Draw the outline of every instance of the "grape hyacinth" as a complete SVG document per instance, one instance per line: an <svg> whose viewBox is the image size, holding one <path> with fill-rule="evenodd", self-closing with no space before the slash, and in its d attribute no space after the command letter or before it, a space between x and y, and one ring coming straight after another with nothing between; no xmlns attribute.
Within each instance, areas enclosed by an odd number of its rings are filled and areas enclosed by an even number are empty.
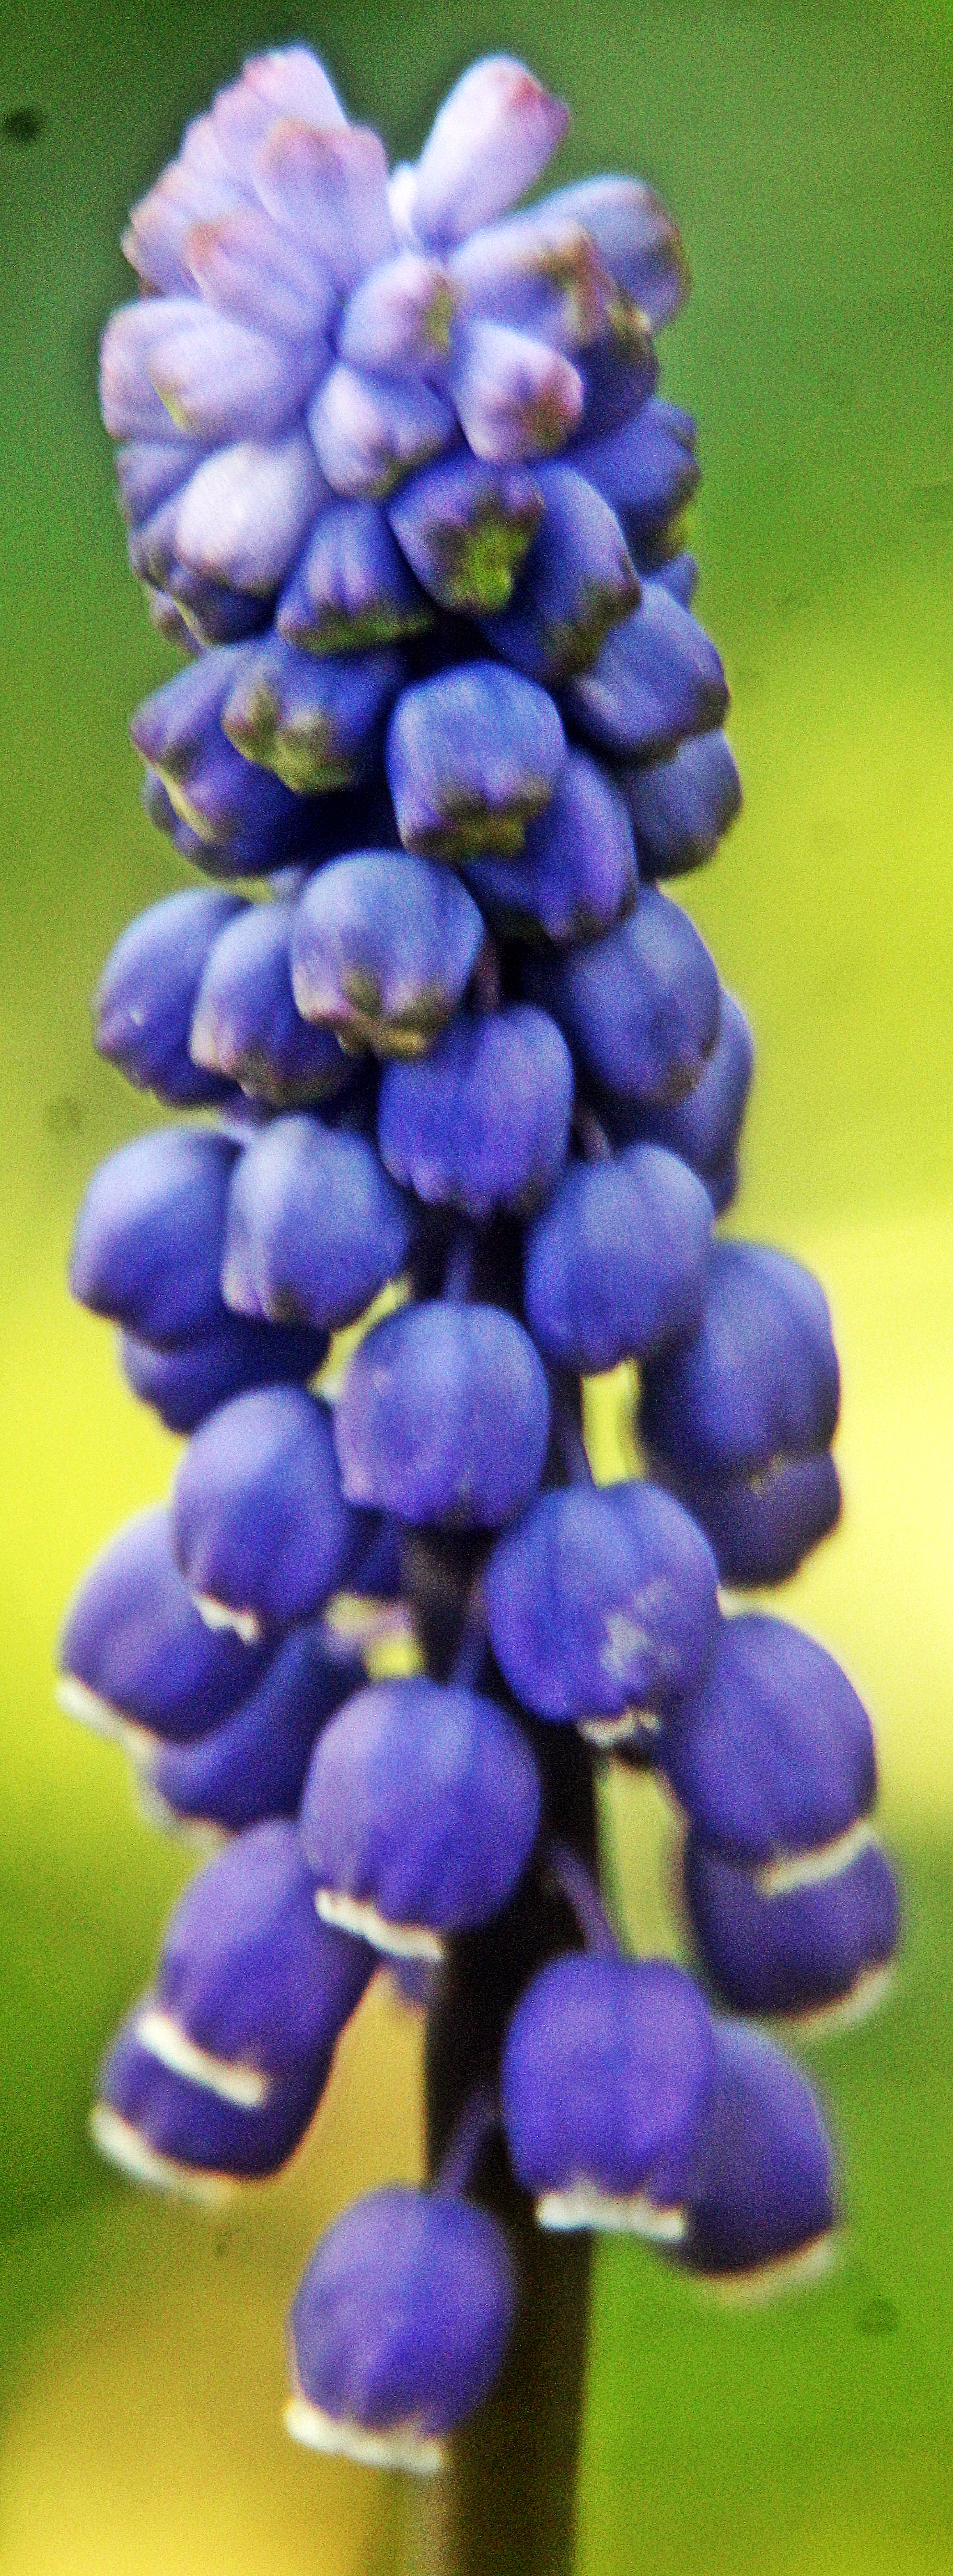
<svg viewBox="0 0 953 2576"><path fill-rule="evenodd" d="M310 2445L425 2473L547 2340L546 2291L586 2273L566 2233L619 2228L721 2290L754 2291L819 2261L839 2215L833 2153L808 2083L746 2016L808 2020L870 2000L897 1945L897 1893L869 1825L876 1784L871 1727L846 1677L810 1639L725 1593L785 1578L837 1520L838 1368L823 1291L781 1252L712 1235L734 1197L753 1050L748 1024L669 883L711 857L740 806L720 658L696 620L682 516L698 480L693 421L659 395L655 340L688 291L679 232L649 187L622 175L586 180L520 206L567 132L568 109L507 56L475 62L446 98L418 160L390 171L379 137L349 120L320 62L300 45L255 58L188 128L178 156L131 214L124 246L142 292L107 324L100 377L133 563L157 626L188 658L132 718L150 816L212 884L171 893L122 936L94 1006L98 1051L170 1110L204 1113L123 1146L91 1181L73 1242L73 1293L119 1326L127 1380L187 1442L167 1503L124 1528L81 1583L61 1639L63 1705L123 1741L158 1815L224 1838L174 1913L155 1976L103 2064L95 2141L135 2176L210 2200L285 2163L314 2119L341 2033L383 1959L427 1967L430 2184L375 2192L335 2221L311 2259L292 2310L290 2431ZM697 1970L622 1954L599 1899L593 1788L610 1758L655 1769L684 1816L683 1898ZM597 1488L582 1437L581 1379L626 1364L647 1474ZM365 1661L382 1627L414 1636L417 1666L383 1683ZM320 1376L332 1335L354 1325L345 1368Z"/></svg>

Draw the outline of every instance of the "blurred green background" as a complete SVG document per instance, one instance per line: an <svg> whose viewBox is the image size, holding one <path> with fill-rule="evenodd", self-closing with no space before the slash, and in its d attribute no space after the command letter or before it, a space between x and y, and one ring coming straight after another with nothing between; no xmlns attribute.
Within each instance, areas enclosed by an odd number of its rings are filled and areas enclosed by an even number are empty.
<svg viewBox="0 0 953 2576"><path fill-rule="evenodd" d="M722 857L686 896L757 1029L760 1063L737 1226L797 1250L828 1283L844 1361L846 1522L782 1605L842 1655L876 1713L885 1831L903 1866L908 1933L892 2002L878 2021L813 2053L842 2144L850 2218L839 2272L803 2302L746 2317L710 2312L627 2245L600 2251L578 2544L584 2576L727 2576L736 2569L925 2573L953 2567L950 2385L953 2051L953 1291L951 1038L953 979L953 8L611 0L450 0L426 19L406 0L312 9L138 0L8 0L0 55L2 856L4 1175L1 1208L4 1606L0 1746L0 2570L12 2576L350 2576L390 2567L401 2501L388 2482L295 2452L280 2431L282 2313L311 2237L351 2191L418 2163L417 2030L379 1985L348 2038L312 2143L289 2177L216 2230L132 2195L93 2164L83 2127L92 2069L111 2024L147 1973L160 1920L195 1855L152 1834L134 1811L120 1759L54 1713L50 1661L60 1606L86 1560L119 1519L165 1490L175 1447L124 1395L106 1331L68 1308L62 1282L71 1218L91 1166L148 1114L90 1055L87 995L122 923L186 876L142 818L126 713L171 667L129 579L93 386L97 330L129 285L116 245L124 210L175 145L182 124L253 45L304 34L327 56L353 111L380 122L395 151L413 149L448 78L479 49L515 49L573 100L566 171L635 167L656 182L682 222L696 278L692 301L665 351L665 389L698 410L706 481L695 514L704 618L725 652L747 807ZM615 1800L619 1866L634 1939L676 1944L658 1892L669 1832L653 1788L633 1782ZM614 1427L612 1389L602 1397L603 1456Z"/></svg>

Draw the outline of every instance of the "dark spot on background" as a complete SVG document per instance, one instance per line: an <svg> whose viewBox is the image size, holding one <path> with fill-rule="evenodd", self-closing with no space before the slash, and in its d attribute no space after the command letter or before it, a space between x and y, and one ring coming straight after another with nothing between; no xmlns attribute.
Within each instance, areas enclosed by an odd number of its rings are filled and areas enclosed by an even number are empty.
<svg viewBox="0 0 953 2576"><path fill-rule="evenodd" d="M59 1139L68 1138L80 1132L85 1120L85 1110L82 1103L72 1095L62 1094L46 1103L43 1112L43 1121L48 1133Z"/></svg>
<svg viewBox="0 0 953 2576"><path fill-rule="evenodd" d="M34 106L23 105L7 111L0 121L0 132L5 140L20 148L26 148L39 140L45 130L46 119L42 111Z"/></svg>
<svg viewBox="0 0 953 2576"><path fill-rule="evenodd" d="M889 2334L896 2330L900 2321L899 2309L892 2301L884 2297L874 2297L865 2302L857 2312L855 2319L856 2330L868 2336L880 2336Z"/></svg>

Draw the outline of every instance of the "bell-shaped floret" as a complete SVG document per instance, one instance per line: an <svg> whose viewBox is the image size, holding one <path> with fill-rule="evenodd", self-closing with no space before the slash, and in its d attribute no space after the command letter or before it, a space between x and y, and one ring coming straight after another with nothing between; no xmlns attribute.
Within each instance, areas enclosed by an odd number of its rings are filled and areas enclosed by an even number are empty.
<svg viewBox="0 0 953 2576"><path fill-rule="evenodd" d="M604 1720L604 1740L636 1732L638 1710L656 1714L700 1683L713 1649L717 1630L716 1570L710 1548L687 1514L663 1492L637 1480L607 1487L563 1489L539 1495L517 1527L495 1543L483 1580L492 1653L520 1703L547 1720Z"/></svg>
<svg viewBox="0 0 953 2576"><path fill-rule="evenodd" d="M775 1872L766 1891L761 1873L729 1863L694 1830L688 1836L684 1858L684 1885L692 1927L703 1961L718 1992L735 2012L794 2015L822 2028L826 2022L862 2017L882 1996L899 1936L899 1902L895 1878L884 1853L863 1827L828 1855L808 1855Z"/></svg>
<svg viewBox="0 0 953 2576"><path fill-rule="evenodd" d="M321 1330L334 1330L357 1319L380 1289L403 1268L413 1241L412 1208L385 1173L374 1148L359 1136L330 1133L315 1117L276 1119L245 1153L235 1173L229 1200L221 1283L226 1303L238 1313L282 1323L304 1323Z"/></svg>
<svg viewBox="0 0 953 2576"><path fill-rule="evenodd" d="M98 1731L123 1735L127 1727L141 1728L171 1743L188 1743L222 1723L250 1693L265 1670L266 1654L243 1643L234 1632L212 1632L196 1610L171 1554L168 1511L162 1506L135 1517L118 1532L88 1569L68 1610L59 1646L59 1704Z"/></svg>
<svg viewBox="0 0 953 2576"><path fill-rule="evenodd" d="M449 273L464 312L511 325L571 354L596 342L608 329L619 294L617 284L600 258L591 235L573 216L552 211L552 201L545 201L504 221L478 228L459 244L449 260Z"/></svg>
<svg viewBox="0 0 953 2576"><path fill-rule="evenodd" d="M431 2474L444 2466L443 2439L487 2397L503 2364L515 2319L516 2287L506 2238L496 2219L463 2199L394 2186L353 2203L322 2237L299 2286L290 2317L290 2367L295 2393L286 2410L285 2423L292 2436L316 2450L342 2453L368 2465Z"/></svg>
<svg viewBox="0 0 953 2576"><path fill-rule="evenodd" d="M174 442L191 436L206 437L204 430L193 433L187 421L174 419L152 378L151 367L156 351L164 341L183 348L191 336L200 341L203 330L212 319L200 301L186 294L175 298L145 298L117 309L109 319L101 340L99 375L100 406L105 427L112 438Z"/></svg>
<svg viewBox="0 0 953 2576"><path fill-rule="evenodd" d="M488 1016L457 1016L424 1062L390 1066L384 1077L379 1100L378 1137L383 1162L396 1181L410 1187L427 1203L451 1206L483 1223L497 1209L523 1214L539 1204L553 1186L566 1160L573 1098L573 1067L567 1046L553 1020L532 1006L516 1003Z"/></svg>
<svg viewBox="0 0 953 2576"><path fill-rule="evenodd" d="M345 125L345 113L323 66L308 46L297 45L273 49L245 60L240 78L217 93L209 118L221 155L243 183L248 184L247 157L277 119L297 114L318 129Z"/></svg>
<svg viewBox="0 0 953 2576"><path fill-rule="evenodd" d="M201 772L222 741L219 720L223 706L247 658L245 649L237 646L203 656L145 699L130 720L130 734L138 751L171 790L187 786L194 772Z"/></svg>
<svg viewBox="0 0 953 2576"><path fill-rule="evenodd" d="M614 925L635 900L638 882L634 842L623 798L600 764L587 753L571 748L548 807L528 828L522 858L473 862L466 874L481 904L502 931L538 940L540 930L554 943L566 945L589 940Z"/></svg>
<svg viewBox="0 0 953 2576"><path fill-rule="evenodd" d="M666 1472L667 1480L707 1533L715 1551L721 1582L736 1588L777 1584L791 1576L808 1553L836 1527L841 1512L841 1490L837 1469L827 1449L802 1457L774 1461L748 1478L705 1479Z"/></svg>
<svg viewBox="0 0 953 2576"><path fill-rule="evenodd" d="M584 414L587 438L597 439L615 432L640 412L658 383L658 362L647 317L626 294L618 290L609 309L606 332L577 359L584 390Z"/></svg>
<svg viewBox="0 0 953 2576"><path fill-rule="evenodd" d="M536 478L546 509L514 602L502 615L483 619L483 631L497 652L529 677L553 688L592 666L610 630L631 615L640 598L640 586L619 522L601 494L568 464L538 468Z"/></svg>
<svg viewBox="0 0 953 2576"><path fill-rule="evenodd" d="M171 505L129 543L130 564L143 583L154 624L158 621L154 612L156 598L167 594L184 632L179 640L165 612L161 613L160 628L194 657L197 649L233 645L261 632L268 622L270 603L268 597L236 591L210 574L195 571L171 553L176 505Z"/></svg>
<svg viewBox="0 0 953 2576"><path fill-rule="evenodd" d="M456 334L449 382L457 414L469 446L475 456L501 465L557 453L579 425L586 399L582 374L559 349L501 324L476 320L460 327Z"/></svg>
<svg viewBox="0 0 953 2576"><path fill-rule="evenodd" d="M378 755L385 716L400 685L403 666L397 653L386 651L346 657L317 657L299 650L274 633L263 645L246 647L239 672L222 709L222 732L247 761L273 770L286 787L301 796L352 786L368 777Z"/></svg>
<svg viewBox="0 0 953 2576"><path fill-rule="evenodd" d="M245 154L266 134L275 119L296 113L320 129L346 124L345 112L322 64L309 47L295 44L246 58L240 78L216 94L211 113L214 133L229 167L234 159L239 177L245 178Z"/></svg>
<svg viewBox="0 0 953 2576"><path fill-rule="evenodd" d="M728 694L719 654L701 627L661 583L646 582L636 611L610 633L592 667L570 679L564 700L571 718L601 749L622 760L652 759L687 735L702 734L721 723L727 708Z"/></svg>
<svg viewBox="0 0 953 2576"><path fill-rule="evenodd" d="M327 2081L330 2061L324 2052L294 2063L273 2082L264 2101L249 2108L165 2066L139 2036L140 2017L154 2007L148 1996L126 2019L100 2069L98 2098L90 2117L90 2133L98 2151L130 2179L214 2208L230 2197L234 2182L265 2179L286 2164L310 2125Z"/></svg>
<svg viewBox="0 0 953 2576"><path fill-rule="evenodd" d="M364 272L389 256L396 244L388 206L386 156L380 138L369 128L337 122L316 127L307 120L306 108L292 109L271 125L255 154L249 177L269 216L328 271L340 293L347 295Z"/></svg>
<svg viewBox="0 0 953 2576"><path fill-rule="evenodd" d="M717 1040L721 991L713 959L685 912L651 887L642 894L634 911L605 937L559 958L527 961L525 987L556 1018L564 1030L579 1066L599 1085L625 1102L676 1102L699 1081Z"/></svg>
<svg viewBox="0 0 953 2576"><path fill-rule="evenodd" d="M345 499L384 499L407 478L448 447L456 435L456 421L449 401L420 378L397 378L371 374L338 362L323 380L309 408L308 425L321 469L331 489Z"/></svg>
<svg viewBox="0 0 953 2576"><path fill-rule="evenodd" d="M232 1083L192 1062L187 1046L195 999L209 953L218 936L241 908L236 898L212 890L176 894L150 908L123 933L102 971L93 1005L95 1050L138 1087L153 1090L162 1101L180 1107L192 1107L229 1097Z"/></svg>
<svg viewBox="0 0 953 2576"><path fill-rule="evenodd" d="M267 439L290 427L327 363L327 345L319 331L304 341L279 340L199 303L187 309L158 304L166 325L154 337L145 362L145 375L174 424L188 436L218 444L246 438ZM119 434L127 434L124 419Z"/></svg>
<svg viewBox="0 0 953 2576"><path fill-rule="evenodd" d="M290 945L294 908L290 901L250 906L217 937L206 962L196 998L189 1047L195 1064L230 1079L249 1097L283 1109L336 1095L351 1079L351 1070L332 1034L309 1025L297 1011L291 982Z"/></svg>
<svg viewBox="0 0 953 2576"><path fill-rule="evenodd" d="M551 1961L533 1978L517 2006L506 2035L501 2072L502 2114L509 2153L518 2182L535 2198L538 2223L556 2229L590 2227L629 2231L663 2243L678 2243L684 2234L697 2137L717 2058L711 2019L696 1985L673 1961L566 1955Z"/></svg>
<svg viewBox="0 0 953 2576"><path fill-rule="evenodd" d="M309 48L299 46L276 50L248 61L239 80L218 93L210 113L193 121L187 128L179 154L144 200L133 209L123 246L126 255L146 283L166 294L192 288L193 278L184 261L184 239L194 221L211 221L228 208L248 203L252 195L250 159L276 120L293 114L307 118L316 128L345 123L344 114L323 68Z"/></svg>
<svg viewBox="0 0 953 2576"><path fill-rule="evenodd" d="M397 375L432 376L439 382L445 373L450 346L450 334L458 299L448 268L442 261L405 247L362 279L350 297L337 330L337 347L341 358L353 367Z"/></svg>
<svg viewBox="0 0 953 2576"><path fill-rule="evenodd" d="M634 300L657 329L675 317L688 292L690 280L686 257L678 230L655 191L642 181L626 176L602 175L571 184L546 200L538 213L573 221L585 229L611 275Z"/></svg>
<svg viewBox="0 0 953 2576"><path fill-rule="evenodd" d="M207 460L208 450L202 443L182 439L160 440L133 439L119 446L114 457L120 505L127 527L134 532L147 525L160 508L184 488L197 468Z"/></svg>
<svg viewBox="0 0 953 2576"><path fill-rule="evenodd" d="M839 1374L826 1298L814 1277L789 1257L760 1246L724 1242L715 1247L701 1327L680 1349L664 1356L647 1374L642 1388L639 1423L649 1449L685 1475L707 1480L758 1473L783 1459L805 1457L828 1446L836 1426L839 1407Z"/></svg>
<svg viewBox="0 0 953 2576"><path fill-rule="evenodd" d="M362 1536L358 1519L341 1494L328 1407L299 1388L271 1386L238 1396L214 1414L194 1436L176 1475L171 1500L171 1531L174 1554L190 1593L207 1616L225 1618L251 1639L311 1616L346 1577Z"/></svg>
<svg viewBox="0 0 953 2576"><path fill-rule="evenodd" d="M825 1650L799 1630L771 1617L747 1615L723 1621L713 1657L700 1683L670 1715L662 1753L664 1769L678 1799L705 1840L733 1862L757 1866L767 1893L799 1855L824 1856L824 1868L838 1866L844 1842L870 1812L876 1793L875 1753L869 1718L845 1674Z"/></svg>
<svg viewBox="0 0 953 2576"><path fill-rule="evenodd" d="M698 486L701 471L694 453L694 424L689 415L653 396L649 398L630 422L603 438L578 440L572 448L572 464L601 492L618 516L629 543L639 557L652 558Z"/></svg>
<svg viewBox="0 0 953 2576"><path fill-rule="evenodd" d="M278 1647L257 1682L230 1717L192 1745L154 1744L137 1757L149 1800L169 1822L199 1822L234 1834L269 1817L296 1817L316 1735L333 1713L363 1685L364 1671L357 1658L330 1653L322 1622L316 1621L293 1631Z"/></svg>
<svg viewBox="0 0 953 2576"><path fill-rule="evenodd" d="M677 2256L692 2272L744 2295L763 2296L821 2268L828 2258L837 2209L832 2150L813 2095L803 2076L764 2035L732 2023L717 2025L717 2069L701 2126L688 2212L688 2231Z"/></svg>
<svg viewBox="0 0 953 2576"><path fill-rule="evenodd" d="M260 204L246 201L211 218L194 223L184 234L181 249L182 262L206 303L251 328L290 341L311 341L331 330L337 297L329 270L311 250L273 222Z"/></svg>
<svg viewBox="0 0 953 2576"><path fill-rule="evenodd" d="M256 1386L287 1383L304 1384L322 1365L328 1350L328 1335L306 1327L278 1326L231 1314L222 1303L219 1319L210 1329L170 1348L158 1346L129 1333L121 1335L119 1356L123 1374L136 1397L153 1406L168 1429L178 1434L191 1433L216 1409L236 1395Z"/></svg>
<svg viewBox="0 0 953 2576"><path fill-rule="evenodd" d="M528 1335L514 1318L492 1305L459 1306L437 1301L413 1306L385 1319L367 1335L352 1359L335 1415L335 1435L344 1491L349 1500L390 1511L409 1523L457 1528L493 1528L511 1519L527 1502L540 1481L548 1443L550 1399L544 1367Z"/></svg>
<svg viewBox="0 0 953 2576"><path fill-rule="evenodd" d="M328 2071L336 2042L361 1997L376 1963L371 1949L338 1933L316 1914L313 1882L295 1825L275 1817L244 1831L189 1883L166 1929L152 1994L139 2013L135 2029L140 2043L173 2073L240 2106L253 2109L266 2102L275 2081L302 2064L324 2059Z"/></svg>
<svg viewBox="0 0 953 2576"><path fill-rule="evenodd" d="M713 729L681 744L671 757L628 770L620 781L633 824L641 876L645 879L667 879L689 872L710 858L741 807L741 785L733 756L723 732Z"/></svg>
<svg viewBox="0 0 953 2576"><path fill-rule="evenodd" d="M220 716L253 648L234 646L208 652L140 705L129 726L133 742L148 765L147 810L159 827L172 832L178 846L210 875L232 876L270 871L315 842L320 850L320 801L304 802L267 771L243 758L222 733Z"/></svg>
<svg viewBox="0 0 953 2576"><path fill-rule="evenodd" d="M426 246L452 245L509 208L539 176L568 131L571 116L566 104L545 90L524 65L509 56L486 56L469 66L442 103L414 171L407 207L414 232Z"/></svg>
<svg viewBox="0 0 953 2576"><path fill-rule="evenodd" d="M565 735L554 703L541 688L500 666L480 662L459 666L404 691L391 718L386 745L386 769L402 841L412 851L460 861L493 853L515 858L523 849L527 826L548 804L566 759Z"/></svg>
<svg viewBox="0 0 953 2576"><path fill-rule="evenodd" d="M646 1358L696 1329L703 1311L711 1253L711 1203L702 1182L677 1157L651 1145L635 1145L617 1157L591 1165L573 1165L527 1234L524 1280L525 1311L533 1336L546 1357L563 1367L592 1375L627 1358Z"/></svg>
<svg viewBox="0 0 953 2576"><path fill-rule="evenodd" d="M300 430L270 444L251 438L222 449L197 467L175 511L174 548L176 562L211 582L223 584L244 595L270 600L296 558L326 493L309 439Z"/></svg>
<svg viewBox="0 0 953 2576"><path fill-rule="evenodd" d="M428 1049L461 1000L483 944L484 926L476 903L454 877L425 860L398 853L362 851L318 872L297 908L292 933L291 958L295 1001L304 1018L334 1031L348 1048L371 1047L379 1056L415 1058Z"/></svg>
<svg viewBox="0 0 953 2576"><path fill-rule="evenodd" d="M195 293L196 282L185 261L184 240L196 223L212 223L225 212L242 203L242 192L212 141L208 170L200 169L197 155L183 153L164 170L150 192L133 206L121 241L124 254L146 290L145 301L161 297L185 297ZM196 119L187 131L186 140L204 130L211 139L211 118Z"/></svg>
<svg viewBox="0 0 953 2576"><path fill-rule="evenodd" d="M733 1158L739 1142L754 1065L753 1039L747 1020L734 998L722 989L717 1040L696 1085L685 1097L671 1104L615 1104L605 1115L614 1140L628 1143L643 1139L665 1147L695 1170L711 1190Z"/></svg>
<svg viewBox="0 0 953 2576"><path fill-rule="evenodd" d="M436 463L408 482L389 505L388 518L399 545L424 588L441 606L462 615L488 615L506 608L543 513L543 496L538 477L521 466L493 466L465 452Z"/></svg>
<svg viewBox="0 0 953 2576"><path fill-rule="evenodd" d="M94 1312L112 1318L150 1341L175 1343L218 1324L221 1311L219 1280L227 1199L236 1150L226 1137L208 1131L172 1128L135 1139L108 1158L91 1181L76 1223L70 1265L71 1293Z"/></svg>
<svg viewBox="0 0 953 2576"><path fill-rule="evenodd" d="M276 619L279 634L290 644L318 656L370 650L426 630L432 624L432 609L409 569L381 506L369 500L335 503L318 516L311 541L281 596Z"/></svg>
<svg viewBox="0 0 953 2576"><path fill-rule="evenodd" d="M415 1678L379 1684L360 1692L324 1729L312 1758L299 1821L303 1850L316 1884L319 1915L396 1955L440 1956L444 1938L485 1925L507 1905L530 1858L539 1827L541 1791L535 1760L520 1730L493 1702L471 1691Z"/></svg>

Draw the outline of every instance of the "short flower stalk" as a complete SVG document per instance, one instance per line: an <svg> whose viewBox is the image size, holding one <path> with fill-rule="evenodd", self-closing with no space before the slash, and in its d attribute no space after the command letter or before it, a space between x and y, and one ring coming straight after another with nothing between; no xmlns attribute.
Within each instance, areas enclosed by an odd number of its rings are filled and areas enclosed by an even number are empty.
<svg viewBox="0 0 953 2576"><path fill-rule="evenodd" d="M317 58L300 46L256 58L187 130L178 157L132 214L124 245L143 292L106 326L101 383L134 570L182 665L132 718L149 816L207 882L172 892L126 932L102 972L94 1027L102 1057L176 1116L113 1155L89 1184L72 1247L73 1293L118 1327L124 1376L183 1443L168 1498L118 1532L78 1588L61 1639L63 1706L122 1742L163 1821L216 1828L222 1845L175 1909L149 1992L133 2006L102 2067L93 2139L127 2175L210 2203L282 2169L313 2125L341 2035L375 1974L394 1972L427 2010L429 2184L379 2190L342 2213L313 2252L290 2315L288 2430L306 2445L419 2477L421 2571L569 2571L591 2236L609 2229L720 2294L759 2294L818 2268L841 2217L835 2155L816 2096L775 2035L870 2006L898 1943L898 1894L871 1824L877 1777L869 1718L833 1658L790 1624L736 1599L787 1577L838 1521L838 1365L823 1290L786 1254L714 1232L734 1201L754 1048L745 1018L670 883L711 858L740 807L721 660L695 617L683 514L698 481L694 423L659 395L656 341L689 284L679 233L651 190L628 176L585 180L520 207L567 131L568 110L508 56L477 62L450 92L416 163L390 171L380 138L350 121ZM595 1786L610 1761L654 1770L681 1814L685 1964L626 1956L599 1892ZM626 1363L645 1474L596 1483L582 1433L582 1380ZM413 1646L399 1678L374 1676L382 1636Z"/></svg>

